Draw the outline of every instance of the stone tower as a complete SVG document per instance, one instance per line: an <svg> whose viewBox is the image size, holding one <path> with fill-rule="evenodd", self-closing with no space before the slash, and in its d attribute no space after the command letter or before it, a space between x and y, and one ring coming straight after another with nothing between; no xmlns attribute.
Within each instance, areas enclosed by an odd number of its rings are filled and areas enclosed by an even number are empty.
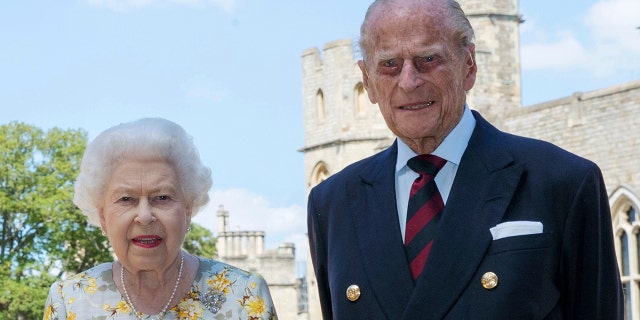
<svg viewBox="0 0 640 320"><path fill-rule="evenodd" d="M304 117L304 146L300 151L304 152L305 182L307 193L314 186L351 163L371 155L387 147L392 143L394 136L387 127L377 107L370 102L363 86L361 73L357 65L359 57L356 47L357 40L338 40L324 45L322 52L315 48L305 50L302 55L302 82ZM518 0L462 0L460 3L476 33L476 61L478 68L475 86L467 95L471 108L480 110L487 119L497 125L502 124L505 115L521 107L519 36L520 17L518 13ZM309 319L321 319L316 285L311 262L309 258L307 273Z"/></svg>
<svg viewBox="0 0 640 320"><path fill-rule="evenodd" d="M500 125L506 113L512 112L521 107L521 86L519 36L519 25L522 21L518 11L518 0L464 0L460 3L474 29L476 36L476 58L478 69L474 87L468 94L468 101L473 109L480 110L485 117L495 124Z"/></svg>
<svg viewBox="0 0 640 320"><path fill-rule="evenodd" d="M321 54L317 48L308 49L302 54L304 123L304 149L305 173L307 190L347 165L370 154L375 150L387 145L392 136L379 112L378 107L370 102L362 83L362 78L354 52L354 46L351 40L338 40L325 45Z"/></svg>

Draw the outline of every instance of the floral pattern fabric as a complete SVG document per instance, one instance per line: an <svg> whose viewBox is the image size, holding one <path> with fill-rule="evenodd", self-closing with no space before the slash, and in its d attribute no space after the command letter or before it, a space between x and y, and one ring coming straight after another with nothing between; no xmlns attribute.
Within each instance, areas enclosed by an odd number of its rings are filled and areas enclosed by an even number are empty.
<svg viewBox="0 0 640 320"><path fill-rule="evenodd" d="M261 276L254 273L250 273L221 262L200 258L200 265L195 279L189 291L177 305L167 311L164 319L214 319L219 320L228 319L273 320L277 317L267 284ZM58 319L85 319L107 320L116 319L138 319L125 299L117 289L112 276L112 263L105 263L66 279L55 283L51 286L45 307L43 320ZM153 319L154 315L138 314L144 319Z"/></svg>

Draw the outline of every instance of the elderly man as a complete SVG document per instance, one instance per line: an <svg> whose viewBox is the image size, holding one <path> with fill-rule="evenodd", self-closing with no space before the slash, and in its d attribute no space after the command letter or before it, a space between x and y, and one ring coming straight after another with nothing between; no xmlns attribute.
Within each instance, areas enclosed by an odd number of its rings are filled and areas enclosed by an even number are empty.
<svg viewBox="0 0 640 320"><path fill-rule="evenodd" d="M614 248L606 191L599 168L593 163L545 142L510 135L496 129L466 105L466 92L474 86L476 71L474 33L458 3L452 0L378 0L371 5L362 24L360 44L364 58L359 64L370 100L378 105L387 125L399 139L387 150L351 165L314 188L309 195L308 208L309 239L324 319L622 319L622 294Z"/></svg>

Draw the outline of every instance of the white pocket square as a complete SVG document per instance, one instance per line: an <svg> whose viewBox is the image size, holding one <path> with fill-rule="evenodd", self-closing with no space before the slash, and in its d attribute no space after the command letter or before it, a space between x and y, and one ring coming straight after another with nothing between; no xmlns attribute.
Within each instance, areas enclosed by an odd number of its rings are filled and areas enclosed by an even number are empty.
<svg viewBox="0 0 640 320"><path fill-rule="evenodd" d="M541 222L533 221L511 221L507 222L501 223L489 229L494 240L502 239L507 237L523 235L535 234L539 234L543 232L543 225Z"/></svg>

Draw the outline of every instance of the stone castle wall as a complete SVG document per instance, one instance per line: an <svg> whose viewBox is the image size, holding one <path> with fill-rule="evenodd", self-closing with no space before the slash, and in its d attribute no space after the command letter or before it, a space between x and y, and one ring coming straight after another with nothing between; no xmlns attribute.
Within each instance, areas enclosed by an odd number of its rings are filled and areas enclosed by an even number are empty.
<svg viewBox="0 0 640 320"><path fill-rule="evenodd" d="M635 194L640 196L640 118L636 114L640 109L640 80L608 88L585 93L577 93L569 97L515 110L506 117L501 129L513 133L545 140L593 161L602 169L609 196L620 186L625 186Z"/></svg>

